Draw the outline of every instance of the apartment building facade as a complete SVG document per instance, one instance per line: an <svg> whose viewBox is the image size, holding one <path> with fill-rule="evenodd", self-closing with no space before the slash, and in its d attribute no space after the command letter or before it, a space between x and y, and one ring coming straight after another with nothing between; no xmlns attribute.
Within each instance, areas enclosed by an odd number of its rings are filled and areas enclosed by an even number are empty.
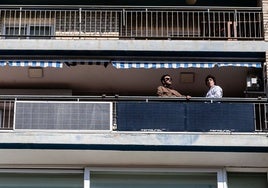
<svg viewBox="0 0 268 188"><path fill-rule="evenodd" d="M27 1L9 0L0 3L0 77L0 136L0 187L41 187L100 188L117 187L142 188L146 187L221 188L263 188L268 186L267 81L267 42L268 0L258 0L204 1L200 0L162 1L69 1ZM164 74L171 74L174 88L184 94L192 96L190 100L183 98L161 98L156 95L156 87L161 85L160 78ZM205 77L209 74L215 75L218 84L223 88L223 99L204 98L206 92Z"/></svg>

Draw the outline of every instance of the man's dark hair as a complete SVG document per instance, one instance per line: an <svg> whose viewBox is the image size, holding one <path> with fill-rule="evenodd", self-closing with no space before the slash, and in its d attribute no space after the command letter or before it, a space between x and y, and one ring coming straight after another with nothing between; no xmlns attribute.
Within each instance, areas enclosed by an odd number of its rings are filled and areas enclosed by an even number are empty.
<svg viewBox="0 0 268 188"><path fill-rule="evenodd" d="M162 84L163 82L164 81L166 76L172 77L168 74L166 74L162 76L161 79Z"/></svg>
<svg viewBox="0 0 268 188"><path fill-rule="evenodd" d="M212 75L208 75L205 80L205 84L207 85L207 82L209 78L213 79L215 86L216 84L216 78Z"/></svg>

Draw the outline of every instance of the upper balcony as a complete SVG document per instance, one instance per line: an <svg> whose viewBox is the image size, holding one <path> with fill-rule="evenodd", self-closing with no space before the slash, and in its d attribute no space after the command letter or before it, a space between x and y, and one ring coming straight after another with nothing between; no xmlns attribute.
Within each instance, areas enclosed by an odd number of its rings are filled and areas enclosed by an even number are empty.
<svg viewBox="0 0 268 188"><path fill-rule="evenodd" d="M1 35L2 39L78 39L82 40L97 39L140 39L163 40L263 40L264 34L264 28L262 12L261 8L253 7L242 8L206 7L121 7L117 8L113 7L93 7L89 8L83 7L68 8L58 7L9 7L0 9L1 21L0 19L1 29Z"/></svg>
<svg viewBox="0 0 268 188"><path fill-rule="evenodd" d="M193 59L200 59L200 53L207 54L211 52L227 53L242 52L259 56L259 53L264 53L268 47L268 43L264 41L265 24L263 20L262 7L199 7L195 6L183 7L174 6L166 7L156 7L149 6L145 7L115 6L24 6L13 5L15 6L1 6L0 13L1 17L0 24L0 39L1 43L0 50L2 57L15 57L15 55L30 56L38 55L47 56L65 56L80 56L89 57L93 59L116 59L120 56L125 59L135 60L136 57L143 60L149 55L153 57L159 56L160 60L174 60L187 52L196 54L189 54ZM241 55L245 58L251 59L246 55ZM230 55L223 54L224 58ZM152 58L146 60L157 60Z"/></svg>

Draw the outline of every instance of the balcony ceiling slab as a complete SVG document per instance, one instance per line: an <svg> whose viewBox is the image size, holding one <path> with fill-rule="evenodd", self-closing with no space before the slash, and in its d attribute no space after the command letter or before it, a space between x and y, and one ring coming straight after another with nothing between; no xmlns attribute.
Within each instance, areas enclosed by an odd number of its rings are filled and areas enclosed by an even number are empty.
<svg viewBox="0 0 268 188"><path fill-rule="evenodd" d="M52 59L63 61L70 59L74 60L77 59L94 60L101 59L105 59L117 61L156 61L189 61L198 62L202 61L207 62L207 61L236 62L265 62L265 52L211 52L197 51L193 52L179 51L120 51L97 51L93 50L89 51L81 50L83 51L67 50L68 51L60 50L56 51L50 50L41 50L37 51L27 50L0 50L2 60L9 60L16 59L14 60L34 59L38 59L45 60L48 56L50 59L48 60L54 60Z"/></svg>
<svg viewBox="0 0 268 188"><path fill-rule="evenodd" d="M121 151L117 150L113 151L97 150L58 150L34 149L36 150L27 149L23 150L19 149L2 150L1 148L0 153L1 157L0 166L10 167L28 165L44 165L75 166L79 167L90 166L126 166L130 167L141 166L153 166L158 167L165 166L180 167L184 166L195 167L222 167L263 168L268 168L268 153L249 153L245 152L241 153L233 152L191 152L179 151L175 152L161 151Z"/></svg>

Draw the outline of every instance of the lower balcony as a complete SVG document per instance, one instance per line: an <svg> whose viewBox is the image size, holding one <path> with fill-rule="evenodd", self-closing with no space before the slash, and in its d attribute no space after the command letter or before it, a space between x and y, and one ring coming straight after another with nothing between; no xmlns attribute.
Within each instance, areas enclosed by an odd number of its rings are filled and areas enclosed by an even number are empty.
<svg viewBox="0 0 268 188"><path fill-rule="evenodd" d="M266 99L237 99L225 98L214 100L202 98L193 98L188 100L177 98L106 96L95 97L33 96L5 96L1 103L2 113L0 137L0 153L1 157L0 166L34 166L39 166L74 167L86 165L91 166L98 166L139 167L143 166L166 167L186 166L191 167L214 167L218 166L251 168L266 167L268 163L266 111Z"/></svg>
<svg viewBox="0 0 268 188"><path fill-rule="evenodd" d="M83 131L127 131L150 132L225 132L229 133L234 132L246 132L250 133L257 132L265 132L268 130L267 119L267 103L265 98L254 99L245 98L241 99L227 98L219 99L193 98L189 100L178 98L138 97L117 96L111 97L106 96L94 97L83 97L79 98L62 96L56 97L28 97L22 96L10 99L2 99L1 104L1 130L38 130Z"/></svg>

